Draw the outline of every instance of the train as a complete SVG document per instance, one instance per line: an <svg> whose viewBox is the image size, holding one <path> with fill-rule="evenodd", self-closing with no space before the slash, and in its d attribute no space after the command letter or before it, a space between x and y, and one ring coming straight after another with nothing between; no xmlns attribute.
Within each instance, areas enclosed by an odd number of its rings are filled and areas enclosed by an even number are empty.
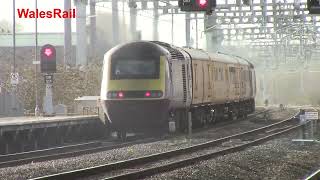
<svg viewBox="0 0 320 180"><path fill-rule="evenodd" d="M135 41L118 45L107 52L104 57L103 70L100 99L105 117L105 121L113 130L122 134L133 131L147 131L168 130L168 126L169 122L174 122L175 128L180 131L186 131L191 118L193 127L201 127L207 124L213 123L220 119L230 119L235 120L255 111L256 78L254 67L252 63L245 59L237 56L224 54L219 52L215 53L210 53L203 50L183 47L177 47L163 42L155 41Z"/></svg>

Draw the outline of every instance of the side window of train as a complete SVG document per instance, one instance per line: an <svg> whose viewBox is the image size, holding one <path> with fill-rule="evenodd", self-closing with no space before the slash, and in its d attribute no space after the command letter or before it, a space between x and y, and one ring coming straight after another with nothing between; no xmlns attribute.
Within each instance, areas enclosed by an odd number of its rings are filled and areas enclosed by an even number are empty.
<svg viewBox="0 0 320 180"><path fill-rule="evenodd" d="M241 81L244 81L245 76L244 75L244 71L245 70L241 69Z"/></svg>
<svg viewBox="0 0 320 180"><path fill-rule="evenodd" d="M235 71L235 67L229 67L230 77L231 82L234 83L236 82Z"/></svg>
<svg viewBox="0 0 320 180"><path fill-rule="evenodd" d="M229 79L228 74L228 70L226 68L225 70L225 76L227 78L225 78L227 82Z"/></svg>
<svg viewBox="0 0 320 180"><path fill-rule="evenodd" d="M218 72L217 68L214 68L214 73L215 71L214 75L215 73L215 79L217 82L218 78Z"/></svg>
<svg viewBox="0 0 320 180"><path fill-rule="evenodd" d="M210 68L210 64L207 65L208 75L208 82L209 80L208 85L209 83L208 89L211 89L211 75Z"/></svg>
<svg viewBox="0 0 320 180"><path fill-rule="evenodd" d="M195 90L199 89L198 88L197 77L197 64L194 64L194 71L195 85Z"/></svg>
<svg viewBox="0 0 320 180"><path fill-rule="evenodd" d="M216 80L215 79L215 68L213 66L211 69L212 74L211 72L212 77L212 81Z"/></svg>
<svg viewBox="0 0 320 180"><path fill-rule="evenodd" d="M223 68L220 69L221 73L221 81L225 80L224 79L224 77Z"/></svg>

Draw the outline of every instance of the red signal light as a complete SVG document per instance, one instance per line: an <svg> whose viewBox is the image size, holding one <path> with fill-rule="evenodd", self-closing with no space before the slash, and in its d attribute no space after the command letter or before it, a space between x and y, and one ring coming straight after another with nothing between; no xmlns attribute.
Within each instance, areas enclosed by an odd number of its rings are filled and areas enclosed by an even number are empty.
<svg viewBox="0 0 320 180"><path fill-rule="evenodd" d="M208 2L208 0L197 0L197 2L200 8L205 8L207 6Z"/></svg>
<svg viewBox="0 0 320 180"><path fill-rule="evenodd" d="M53 53L53 52L51 48L45 48L44 50L44 54L48 57L50 57Z"/></svg>

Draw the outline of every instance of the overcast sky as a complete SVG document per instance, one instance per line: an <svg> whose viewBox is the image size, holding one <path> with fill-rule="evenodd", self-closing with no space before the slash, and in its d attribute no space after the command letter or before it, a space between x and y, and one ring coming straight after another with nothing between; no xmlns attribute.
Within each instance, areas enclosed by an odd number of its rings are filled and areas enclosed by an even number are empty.
<svg viewBox="0 0 320 180"><path fill-rule="evenodd" d="M137 22L137 29L142 31L142 39L147 40L152 40L152 28L153 16L151 11L139 11ZM56 18L56 19L42 19L38 18L38 32L63 32L64 28L64 23L63 19ZM185 24L184 15L179 15L174 17L174 44L181 46L185 46ZM160 17L159 24L159 40L171 43L171 15L165 15ZM0 20L6 20L12 23L13 17L13 9L12 0L1 0L0 13ZM51 10L57 8L64 9L64 0L38 0L38 10ZM22 26L22 32L35 32L35 19L18 18L16 13L16 23ZM35 0L16 0L16 8L28 8L34 11L35 5ZM103 4L99 3L97 6L97 13L102 12L112 12L111 9L110 4ZM202 20L200 20L198 24L199 32L199 43L204 36L201 36L201 32L203 28ZM129 22L129 10L126 3L125 6L125 11L124 13L127 25ZM76 28L75 24L76 20L72 18L72 31L75 32ZM192 28L191 32L195 33L195 20L190 24L192 24ZM119 7L120 12L119 16L122 16L122 5L120 2ZM89 8L87 8L87 15L89 12ZM72 8L74 8L73 4L73 0L72 1ZM89 18L87 20L89 23Z"/></svg>

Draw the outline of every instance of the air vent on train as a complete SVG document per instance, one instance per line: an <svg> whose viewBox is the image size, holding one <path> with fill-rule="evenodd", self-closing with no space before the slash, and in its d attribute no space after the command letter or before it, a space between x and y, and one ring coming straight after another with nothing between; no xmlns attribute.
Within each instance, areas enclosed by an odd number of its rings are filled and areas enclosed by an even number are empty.
<svg viewBox="0 0 320 180"><path fill-rule="evenodd" d="M185 64L182 64L182 73L183 87L183 102L186 102L187 96L187 90L186 79L186 75Z"/></svg>

